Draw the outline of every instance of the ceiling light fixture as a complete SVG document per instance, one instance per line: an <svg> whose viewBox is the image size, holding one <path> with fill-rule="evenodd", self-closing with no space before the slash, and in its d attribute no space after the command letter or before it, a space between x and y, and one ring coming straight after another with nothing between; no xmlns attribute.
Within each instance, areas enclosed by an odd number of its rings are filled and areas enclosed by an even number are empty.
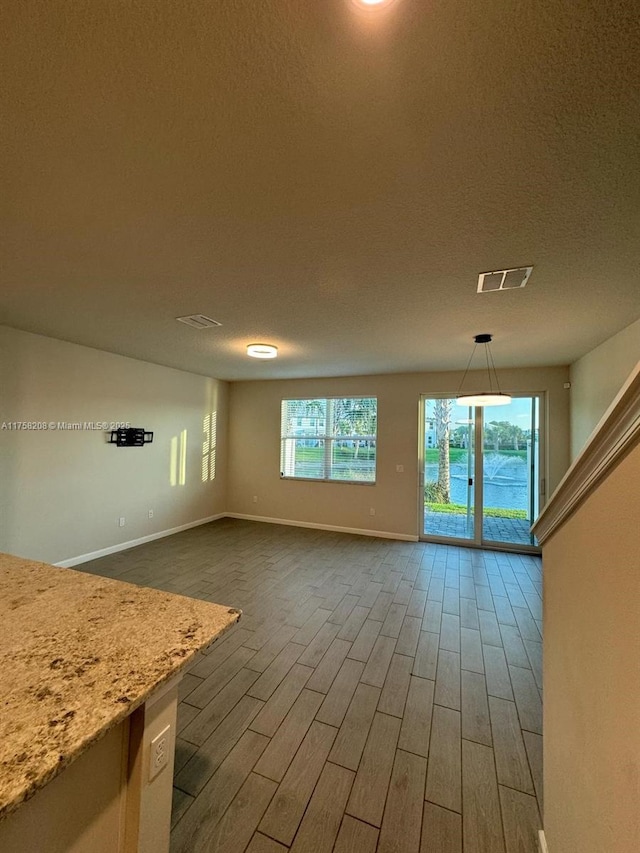
<svg viewBox="0 0 640 853"><path fill-rule="evenodd" d="M393 0L354 0L355 4L361 7L363 6L369 8L379 6L385 6L390 4Z"/></svg>
<svg viewBox="0 0 640 853"><path fill-rule="evenodd" d="M278 354L278 349L276 346L259 343L255 343L247 346L247 355L254 358L267 359L276 358Z"/></svg>
<svg viewBox="0 0 640 853"><path fill-rule="evenodd" d="M493 358L490 348L492 334L479 334L474 337L475 345L460 384L456 398L458 405L482 407L505 405L511 403L512 399L510 395L501 392ZM484 391L471 394L462 394L461 392L478 344L484 345L489 389Z"/></svg>

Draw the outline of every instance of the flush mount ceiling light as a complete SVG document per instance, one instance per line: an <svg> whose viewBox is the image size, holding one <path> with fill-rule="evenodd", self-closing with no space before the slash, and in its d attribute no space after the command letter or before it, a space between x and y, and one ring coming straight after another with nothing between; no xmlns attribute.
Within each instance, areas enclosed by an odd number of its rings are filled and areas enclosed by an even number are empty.
<svg viewBox="0 0 640 853"><path fill-rule="evenodd" d="M475 344L460 385L456 398L458 405L483 407L490 406L506 405L512 402L511 396L500 391L497 374L490 348L492 334L479 334L474 337ZM461 393L467 375L477 348L478 344L484 345L486 362L488 390L467 394Z"/></svg>
<svg viewBox="0 0 640 853"><path fill-rule="evenodd" d="M278 350L276 346L259 343L255 343L247 346L247 355L254 358L267 359L276 358L278 354Z"/></svg>
<svg viewBox="0 0 640 853"><path fill-rule="evenodd" d="M394 0L352 0L356 5L361 7L370 8L385 6L389 5Z"/></svg>

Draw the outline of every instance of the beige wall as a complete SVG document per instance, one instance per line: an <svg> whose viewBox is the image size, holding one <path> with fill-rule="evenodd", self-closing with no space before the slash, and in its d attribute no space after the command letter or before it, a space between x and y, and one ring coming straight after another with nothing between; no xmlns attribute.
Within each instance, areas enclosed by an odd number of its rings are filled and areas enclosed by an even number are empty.
<svg viewBox="0 0 640 853"><path fill-rule="evenodd" d="M640 319L635 322L575 362L570 368L571 392L571 459L575 458L585 445L587 440L640 358Z"/></svg>
<svg viewBox="0 0 640 853"><path fill-rule="evenodd" d="M123 828L126 797L126 762L130 722L126 720L112 728L73 763L0 822L0 850L4 853L99 853L122 853Z"/></svg>
<svg viewBox="0 0 640 853"><path fill-rule="evenodd" d="M640 850L640 565L637 485L640 480L640 445L635 448L544 546L544 693L545 697L544 732L545 831L550 853L629 853Z"/></svg>
<svg viewBox="0 0 640 853"><path fill-rule="evenodd" d="M328 379L226 383L0 326L0 421L127 421L155 432L154 443L141 449L107 446L102 431L0 431L0 550L50 562L67 561L226 512L412 537L418 535L418 403L420 394L455 393L461 377L458 373L390 375ZM373 394L379 398L377 483L373 486L281 480L279 473L280 401L284 396L346 395ZM556 485L568 466L569 426L567 368L501 371L503 389L518 393L545 393L551 436L547 464L548 494ZM217 476L213 482L201 482L203 419L210 411L217 411ZM172 440L178 444L183 430L187 431L186 484L171 483ZM120 515L126 518L125 528L117 527ZM227 414L232 418L227 446ZM396 465L404 465L404 473L396 473Z"/></svg>
<svg viewBox="0 0 640 853"><path fill-rule="evenodd" d="M0 422L19 421L47 422L124 421L155 432L153 443L142 448L119 448L107 445L102 431L13 431L0 429L0 551L49 562L63 561L219 514L226 510L226 469L227 383L43 337L0 327ZM202 482L203 418L210 412L217 411L217 469L215 481ZM181 432L186 431L186 483L172 485L172 440L179 450ZM121 529L116 521L123 515L126 525ZM180 473L179 457L175 464L177 481Z"/></svg>
<svg viewBox="0 0 640 853"><path fill-rule="evenodd" d="M232 383L230 395L230 442L228 511L238 514L409 536L418 535L418 407L420 394L455 393L461 378L459 373L425 373L324 379ZM362 485L284 480L279 475L280 403L284 397L324 396L373 395L378 396L378 444L377 481L375 485ZM555 487L566 470L569 456L569 394L562 386L568 379L568 367L503 371L499 374L502 389L516 393L545 393L551 433L546 471L551 490ZM396 473L396 465L404 465L404 473ZM370 515L370 507L375 508L375 517Z"/></svg>
<svg viewBox="0 0 640 853"><path fill-rule="evenodd" d="M4 853L168 853L170 844L172 785L175 754L175 738L179 675L158 688L132 715L110 729L54 778L0 822L0 850ZM167 763L153 778L149 778L150 756L152 740L167 728Z"/></svg>

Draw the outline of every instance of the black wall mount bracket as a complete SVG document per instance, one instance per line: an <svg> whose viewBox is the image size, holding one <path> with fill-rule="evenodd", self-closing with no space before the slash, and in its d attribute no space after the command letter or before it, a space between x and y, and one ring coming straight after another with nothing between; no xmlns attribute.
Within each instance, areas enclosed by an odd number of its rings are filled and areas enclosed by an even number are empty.
<svg viewBox="0 0 640 853"><path fill-rule="evenodd" d="M110 432L109 444L114 444L119 447L141 447L153 441L153 432L146 431L142 428L121 428Z"/></svg>

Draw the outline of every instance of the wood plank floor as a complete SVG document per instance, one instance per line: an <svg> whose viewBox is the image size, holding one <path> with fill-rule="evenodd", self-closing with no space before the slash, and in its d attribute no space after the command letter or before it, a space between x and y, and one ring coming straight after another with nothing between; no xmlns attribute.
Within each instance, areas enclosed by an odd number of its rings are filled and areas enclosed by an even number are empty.
<svg viewBox="0 0 640 853"><path fill-rule="evenodd" d="M539 558L422 543L410 543L226 519L88 563L81 570L242 608L240 623L196 659L182 683L174 782L172 853L331 853L534 853L541 820L541 566Z"/></svg>

